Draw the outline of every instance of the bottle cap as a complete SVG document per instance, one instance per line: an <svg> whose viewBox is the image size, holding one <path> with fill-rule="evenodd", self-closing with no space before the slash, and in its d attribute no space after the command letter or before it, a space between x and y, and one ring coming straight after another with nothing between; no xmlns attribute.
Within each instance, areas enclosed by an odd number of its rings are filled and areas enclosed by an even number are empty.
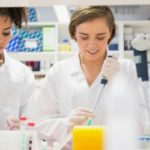
<svg viewBox="0 0 150 150"><path fill-rule="evenodd" d="M63 38L63 43L68 43L69 42L67 38L65 38L64 40Z"/></svg>
<svg viewBox="0 0 150 150"><path fill-rule="evenodd" d="M28 126L30 127L34 127L35 125L35 123L33 122L28 122Z"/></svg>
<svg viewBox="0 0 150 150"><path fill-rule="evenodd" d="M27 117L23 116L22 116L18 119L21 121L26 121L27 119Z"/></svg>

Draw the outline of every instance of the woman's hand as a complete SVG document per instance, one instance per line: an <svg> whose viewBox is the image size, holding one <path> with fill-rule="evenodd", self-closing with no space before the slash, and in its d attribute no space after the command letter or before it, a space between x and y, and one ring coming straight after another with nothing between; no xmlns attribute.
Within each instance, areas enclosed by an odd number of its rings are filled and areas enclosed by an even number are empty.
<svg viewBox="0 0 150 150"><path fill-rule="evenodd" d="M87 108L76 108L78 109L73 110L70 116L69 115L69 120L68 131L71 132L74 126L77 125L83 125L87 120L89 118L94 116L92 112Z"/></svg>
<svg viewBox="0 0 150 150"><path fill-rule="evenodd" d="M101 72L104 77L109 81L111 81L114 76L118 71L120 66L119 62L118 62L116 57L114 56L110 57L107 57L104 61Z"/></svg>
<svg viewBox="0 0 150 150"><path fill-rule="evenodd" d="M19 120L11 117L8 117L7 120L7 122L9 126L10 130L19 130L20 126Z"/></svg>

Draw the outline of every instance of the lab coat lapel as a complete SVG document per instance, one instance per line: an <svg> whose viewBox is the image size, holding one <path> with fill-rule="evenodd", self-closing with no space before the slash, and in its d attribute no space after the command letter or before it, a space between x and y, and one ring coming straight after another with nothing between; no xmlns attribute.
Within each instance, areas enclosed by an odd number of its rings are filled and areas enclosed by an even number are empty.
<svg viewBox="0 0 150 150"><path fill-rule="evenodd" d="M9 57L5 51L4 49L4 60L5 60L4 64L0 67L0 71L3 71L1 72L8 70L10 61L11 58Z"/></svg>
<svg viewBox="0 0 150 150"><path fill-rule="evenodd" d="M75 55L72 60L73 66L74 66L70 71L71 76L76 80L76 83L80 84L80 85L85 87L88 88L89 88L88 84L87 83L83 72L80 65L79 55Z"/></svg>

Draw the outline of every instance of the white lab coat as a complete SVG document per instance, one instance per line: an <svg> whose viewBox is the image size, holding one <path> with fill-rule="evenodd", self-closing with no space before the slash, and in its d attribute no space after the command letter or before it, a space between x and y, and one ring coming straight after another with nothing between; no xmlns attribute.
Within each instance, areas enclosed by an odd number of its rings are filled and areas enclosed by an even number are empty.
<svg viewBox="0 0 150 150"><path fill-rule="evenodd" d="M18 61L14 59L9 57L6 52L4 52L4 56L5 62L0 68L0 102L1 114L2 112L5 117L2 118L9 117L11 117L15 119L19 119L17 118L21 115L27 115L27 109L33 93L34 89L35 82L33 73L32 72L28 67ZM1 127L3 126L3 122L5 125L5 122L0 121Z"/></svg>
<svg viewBox="0 0 150 150"><path fill-rule="evenodd" d="M37 122L37 128L41 134L45 136L49 141L61 140L67 133L67 118L73 109L80 107L87 107L91 109L95 102L98 91L100 87L100 81L102 77L101 72L98 76L94 82L89 88L89 86L81 69L79 58L78 56L73 56L75 57L69 59L58 62L51 68L46 77L44 81L40 92L38 98L36 105L36 112L34 118ZM120 65L120 70L118 74L119 76L119 83L123 81L125 87L132 87L129 89L133 89L133 93L135 94L135 98L139 97L139 92L137 92L138 88L138 82L135 67L133 62L129 60L125 59L119 59ZM100 125L104 125L106 123L107 109L107 105L109 105L109 102L113 96L111 89L114 89L114 82L118 82L115 80L109 83L108 83L103 91L100 102L97 107L94 113L95 113L94 124ZM137 100L137 105L142 106L144 105L144 101L140 100ZM125 88L125 93L123 97L128 93L128 88ZM118 92L121 89L117 89ZM40 121L37 120L40 119Z"/></svg>

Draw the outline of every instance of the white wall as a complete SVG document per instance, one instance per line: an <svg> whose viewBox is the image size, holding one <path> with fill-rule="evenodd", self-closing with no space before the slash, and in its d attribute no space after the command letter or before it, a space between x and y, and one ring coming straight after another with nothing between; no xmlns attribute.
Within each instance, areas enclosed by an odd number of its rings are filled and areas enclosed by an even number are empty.
<svg viewBox="0 0 150 150"><path fill-rule="evenodd" d="M128 6L112 6L112 9L116 19L119 20L145 20L150 19L150 5L138 5L140 6L136 5L134 6L132 5Z"/></svg>
<svg viewBox="0 0 150 150"><path fill-rule="evenodd" d="M58 4L59 5L80 5L78 4L83 5L129 5L127 4L132 5L140 5L144 4L145 5L150 4L150 0L5 0L0 2L1 7L4 6L50 6Z"/></svg>
<svg viewBox="0 0 150 150"><path fill-rule="evenodd" d="M51 6L49 7L37 7L36 9L37 13L38 21L50 21L57 22L58 21L56 15L56 14L53 7Z"/></svg>
<svg viewBox="0 0 150 150"><path fill-rule="evenodd" d="M136 5L131 5L129 6L111 6L113 12L116 19L117 20L145 20L150 19L150 5L138 5L140 6ZM58 21L57 17L56 16L55 12L52 6L48 6L50 7L38 7L36 8L38 16L38 20L41 21ZM70 8L69 6L68 8Z"/></svg>

